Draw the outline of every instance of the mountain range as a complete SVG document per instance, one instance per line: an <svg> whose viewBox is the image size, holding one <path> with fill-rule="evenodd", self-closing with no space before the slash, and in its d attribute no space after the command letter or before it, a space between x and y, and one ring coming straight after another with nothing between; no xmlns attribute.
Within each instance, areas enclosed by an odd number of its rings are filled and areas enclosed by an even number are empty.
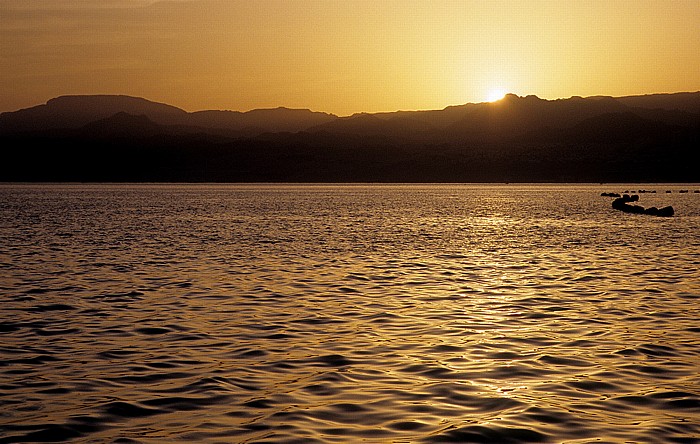
<svg viewBox="0 0 700 444"><path fill-rule="evenodd" d="M0 144L4 159L0 171L1 181L92 181L255 182L259 181L324 182L698 182L700 175L694 163L700 143L700 92L620 97L595 96L553 100L509 94L499 101L451 106L440 110L361 113L346 117L303 109L275 108L244 112L215 110L188 112L173 106L136 97L111 95L61 96L34 107L0 114Z"/></svg>

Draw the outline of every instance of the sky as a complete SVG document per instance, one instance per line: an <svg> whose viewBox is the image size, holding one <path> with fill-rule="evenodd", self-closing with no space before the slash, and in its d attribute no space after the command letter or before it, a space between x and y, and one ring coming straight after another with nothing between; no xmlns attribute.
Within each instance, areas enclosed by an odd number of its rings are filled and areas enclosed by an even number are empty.
<svg viewBox="0 0 700 444"><path fill-rule="evenodd" d="M174 105L189 111L208 109L246 110L282 106L348 115L353 113L443 108L447 106L495 99L507 92L550 99L594 95L617 96L700 90L700 0L558 0L537 1L515 0L167 0L0 0L0 113L40 104L55 96L71 94L125 94Z"/></svg>

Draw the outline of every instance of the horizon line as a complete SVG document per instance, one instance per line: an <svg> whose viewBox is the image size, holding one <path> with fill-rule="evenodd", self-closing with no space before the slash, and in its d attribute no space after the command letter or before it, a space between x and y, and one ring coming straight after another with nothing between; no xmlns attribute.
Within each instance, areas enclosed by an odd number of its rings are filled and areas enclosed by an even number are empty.
<svg viewBox="0 0 700 444"><path fill-rule="evenodd" d="M215 111L246 113L261 110L274 110L278 109L297 110L307 111L331 115L339 118L350 117L358 115L369 115L384 114L406 112L422 112L441 111L450 108L471 105L476 105L502 102L506 97L513 96L520 98L534 97L540 100L551 102L562 100L569 100L575 98L587 99L596 98L609 98L618 99L634 97L641 97L659 95L693 94L700 93L700 89L695 91L658 92L617 96L602 94L588 95L590 96L573 95L568 97L546 98L541 97L535 94L530 94L520 95L516 93L509 92L499 99L490 101L486 100L448 105L442 108L404 109L398 109L391 111L360 111L349 114L338 114L326 111L320 111L309 108L292 107L284 105L254 108L243 110L206 108L190 111L177 105L165 101L155 100L141 96L126 94L111 94L105 93L83 94L62 94L49 98L45 102L18 109L10 110L0 111L0 115L46 105L53 100L65 97L125 97L144 100L158 104L175 107L189 114L200 112Z"/></svg>

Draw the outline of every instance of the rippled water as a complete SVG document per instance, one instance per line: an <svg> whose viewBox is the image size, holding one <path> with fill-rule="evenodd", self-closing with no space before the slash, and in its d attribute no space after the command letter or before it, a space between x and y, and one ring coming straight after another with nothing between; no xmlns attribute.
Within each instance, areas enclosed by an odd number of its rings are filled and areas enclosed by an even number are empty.
<svg viewBox="0 0 700 444"><path fill-rule="evenodd" d="M210 185L7 185L0 185L0 442L75 440L79 442L596 442L700 442L700 195L690 186L644 185L658 193L641 195L642 206L675 206L675 218L625 214L614 210L600 192L641 188L621 185L450 185L374 186Z"/></svg>

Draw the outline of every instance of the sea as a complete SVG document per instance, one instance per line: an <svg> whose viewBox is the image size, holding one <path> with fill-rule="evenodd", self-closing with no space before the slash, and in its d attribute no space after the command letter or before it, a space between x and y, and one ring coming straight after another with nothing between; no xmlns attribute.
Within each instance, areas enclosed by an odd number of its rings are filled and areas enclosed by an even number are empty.
<svg viewBox="0 0 700 444"><path fill-rule="evenodd" d="M6 184L0 184L0 442L161 443L329 443L552 442L557 443L700 442L700 190L699 184ZM602 192L637 193L641 207L673 205L675 216L668 218L617 212Z"/></svg>

